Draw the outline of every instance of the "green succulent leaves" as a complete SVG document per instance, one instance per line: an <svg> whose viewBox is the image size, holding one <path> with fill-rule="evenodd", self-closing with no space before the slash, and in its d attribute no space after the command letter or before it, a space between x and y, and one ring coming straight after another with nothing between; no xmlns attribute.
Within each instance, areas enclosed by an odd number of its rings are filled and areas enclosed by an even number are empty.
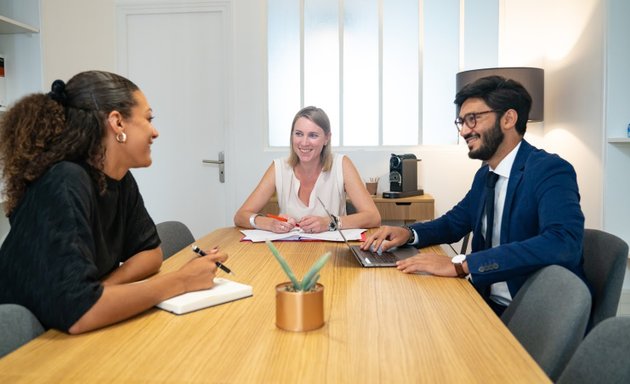
<svg viewBox="0 0 630 384"><path fill-rule="evenodd" d="M266 243L269 248L290 280L294 291L311 291L320 277L319 272L323 267L331 256L331 252L327 252L318 259L309 270L302 281L298 281L288 264L271 241L267 240Z"/></svg>

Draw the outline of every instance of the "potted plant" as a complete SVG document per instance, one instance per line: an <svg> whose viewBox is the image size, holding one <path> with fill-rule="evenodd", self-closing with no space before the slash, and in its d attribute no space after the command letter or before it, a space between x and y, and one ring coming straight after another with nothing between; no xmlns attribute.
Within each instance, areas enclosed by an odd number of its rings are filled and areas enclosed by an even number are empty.
<svg viewBox="0 0 630 384"><path fill-rule="evenodd" d="M281 255L277 249L269 240L265 242L277 260L288 277L290 281L276 285L276 324L279 328L291 331L307 331L319 328L324 325L323 300L324 287L317 282L320 276L319 272L331 256L330 252L325 253L312 266L301 281L298 280L286 261Z"/></svg>

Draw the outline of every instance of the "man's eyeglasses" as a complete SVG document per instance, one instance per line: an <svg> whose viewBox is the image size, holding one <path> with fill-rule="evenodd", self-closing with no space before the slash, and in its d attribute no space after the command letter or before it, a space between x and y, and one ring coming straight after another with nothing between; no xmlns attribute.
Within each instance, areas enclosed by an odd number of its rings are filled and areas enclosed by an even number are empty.
<svg viewBox="0 0 630 384"><path fill-rule="evenodd" d="M469 113L461 117L456 118L454 122L459 133L463 127L465 123L468 128L471 129L475 128L477 121L478 117L485 114L494 112L498 113L504 111L496 110L490 110L486 111Z"/></svg>

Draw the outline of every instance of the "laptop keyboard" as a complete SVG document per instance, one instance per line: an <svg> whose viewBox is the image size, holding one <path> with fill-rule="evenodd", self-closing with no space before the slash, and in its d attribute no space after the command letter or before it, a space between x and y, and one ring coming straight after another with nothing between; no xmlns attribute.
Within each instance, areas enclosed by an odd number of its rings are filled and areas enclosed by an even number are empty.
<svg viewBox="0 0 630 384"><path fill-rule="evenodd" d="M363 250L355 246L354 250L358 252L362 256L370 260L374 264L395 264L398 259L397 256L390 252L383 252L380 254L376 252L369 251Z"/></svg>

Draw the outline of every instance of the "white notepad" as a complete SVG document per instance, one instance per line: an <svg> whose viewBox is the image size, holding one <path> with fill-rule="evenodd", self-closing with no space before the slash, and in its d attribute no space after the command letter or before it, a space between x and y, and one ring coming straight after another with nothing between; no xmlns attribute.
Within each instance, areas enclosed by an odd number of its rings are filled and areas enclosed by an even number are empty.
<svg viewBox="0 0 630 384"><path fill-rule="evenodd" d="M312 240L327 241L342 242L344 241L338 231L327 231L319 233L309 233L303 232L300 228L296 228L288 233L276 233L268 231L255 229L251 230L239 230L246 236L241 240L249 240L253 242L262 242L267 240L274 241L291 241ZM365 229L344 229L342 231L344 235L349 241L362 239L361 234L367 230Z"/></svg>
<svg viewBox="0 0 630 384"><path fill-rule="evenodd" d="M253 295L253 290L251 286L233 281L223 278L214 278L215 286L210 289L186 293L166 300L158 304L157 307L176 314L183 314L189 312L235 300L251 296Z"/></svg>

